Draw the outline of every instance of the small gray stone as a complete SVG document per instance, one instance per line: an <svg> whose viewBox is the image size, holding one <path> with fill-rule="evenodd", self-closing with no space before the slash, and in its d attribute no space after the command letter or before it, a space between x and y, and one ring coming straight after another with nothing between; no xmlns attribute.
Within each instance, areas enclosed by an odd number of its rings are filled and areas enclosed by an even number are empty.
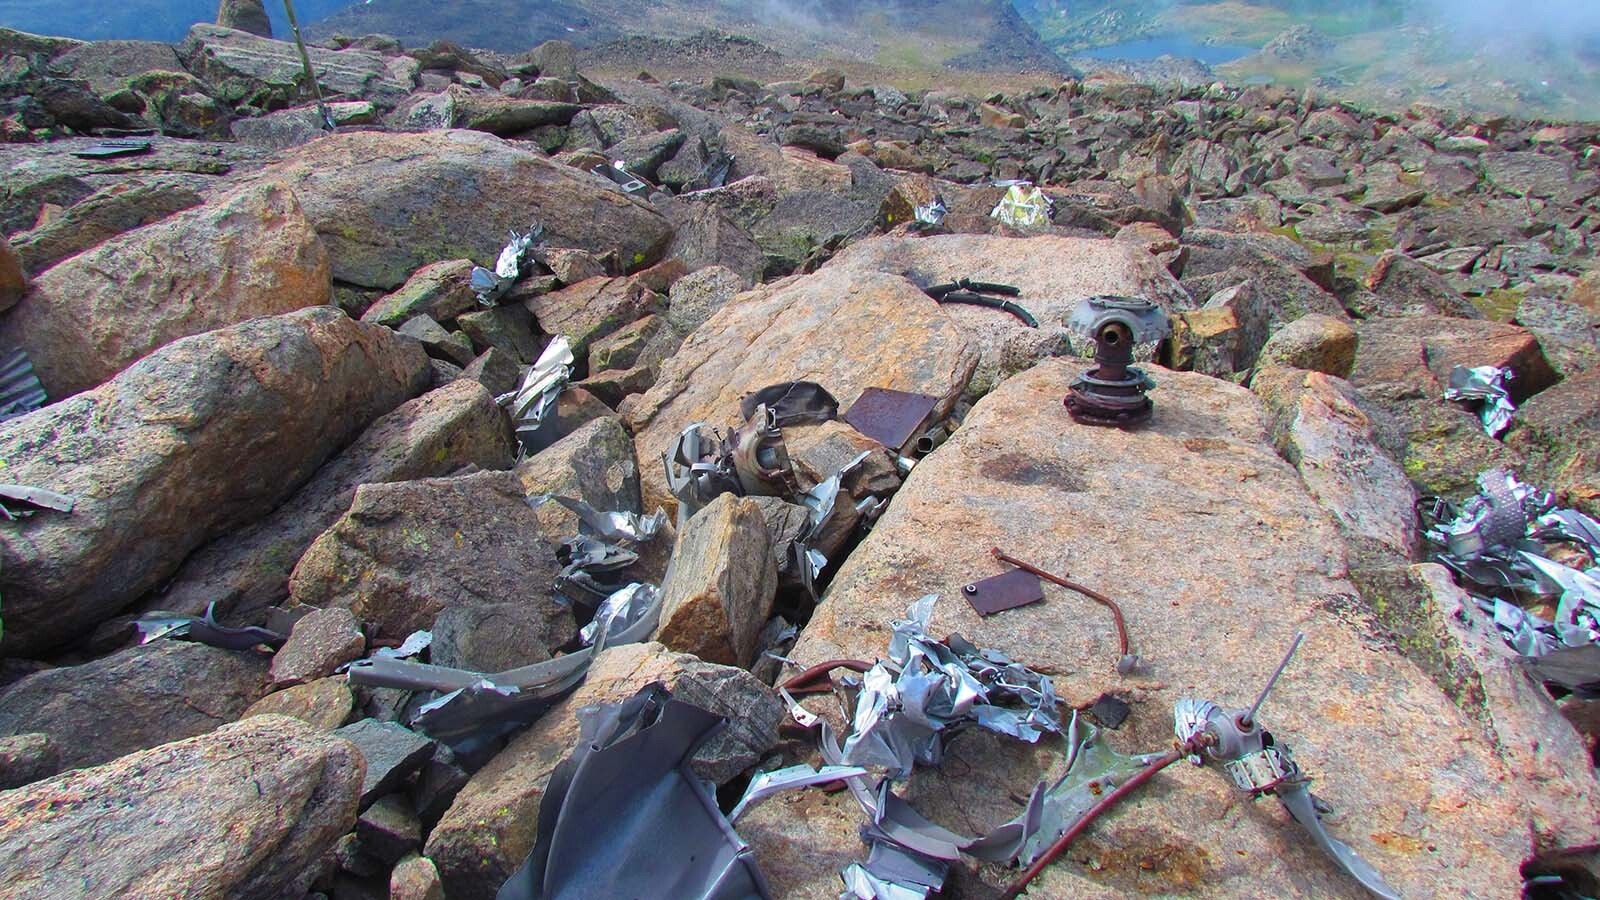
<svg viewBox="0 0 1600 900"><path fill-rule="evenodd" d="M510 353L523 364L530 364L536 361L542 348L536 336L532 314L519 303L461 314L455 322L480 350L498 348Z"/></svg>
<svg viewBox="0 0 1600 900"><path fill-rule="evenodd" d="M459 366L464 366L470 363L475 357L471 341L458 332L450 332L430 316L420 315L412 318L396 329L399 333L415 339L420 342L430 357L451 362Z"/></svg>
<svg viewBox="0 0 1600 900"><path fill-rule="evenodd" d="M421 825L407 798L398 794L391 794L380 799L360 815L356 824L356 833L362 851L392 866L406 855L418 849L421 844Z"/></svg>
<svg viewBox="0 0 1600 900"><path fill-rule="evenodd" d="M520 383L523 367L511 352L491 346L464 368L458 376L479 382L492 395L496 397L516 390Z"/></svg>
<svg viewBox="0 0 1600 900"><path fill-rule="evenodd" d="M366 762L366 772L361 791L361 806L365 808L384 795L392 792L431 757L434 746L433 741L398 724L367 719L336 730L331 734L352 742L360 751Z"/></svg>
<svg viewBox="0 0 1600 900"><path fill-rule="evenodd" d="M424 824L431 828L448 810L455 797L470 779L468 774L448 745L441 743L436 745L433 755L421 769L410 792L413 807Z"/></svg>

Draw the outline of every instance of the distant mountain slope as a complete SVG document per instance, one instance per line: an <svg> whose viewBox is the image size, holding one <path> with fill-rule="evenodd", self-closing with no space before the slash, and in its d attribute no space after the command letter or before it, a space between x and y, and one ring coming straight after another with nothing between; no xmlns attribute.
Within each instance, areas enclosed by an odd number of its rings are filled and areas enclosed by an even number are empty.
<svg viewBox="0 0 1600 900"><path fill-rule="evenodd" d="M903 66L955 64L963 68L1002 68L1010 70L1065 71L1064 63L1044 44L1008 0L758 0L752 3L727 0L574 0L570 2L531 2L527 0L464 0L446 4L434 0L373 0L351 6L317 23L312 30L317 35L387 33L415 45L443 37L463 45L516 53L549 38L562 38L586 47L634 35L679 39L709 28L753 38L783 51L807 55L830 56Z"/></svg>
<svg viewBox="0 0 1600 900"><path fill-rule="evenodd" d="M377 33L394 35L413 47L444 39L466 46L516 53L550 39L567 39L580 46L593 46L633 35L678 39L710 28L748 37L788 53L857 60L900 67L938 67L948 64L968 69L1064 72L1068 69L1006 0L655 0L294 0L297 13L309 38ZM194 22L215 20L217 0L125 0L87 4L79 0L0 0L0 27L87 39L132 38L177 42ZM278 37L288 37L281 0L266 0Z"/></svg>
<svg viewBox="0 0 1600 900"><path fill-rule="evenodd" d="M218 0L100 0L93 2L78 0L0 0L0 26L28 32L71 37L88 40L137 39L176 42L183 38L194 23L215 21L219 5ZM348 6L353 0L294 0L295 11L303 26ZM281 0L266 0L265 4L278 37L288 37L287 20Z"/></svg>

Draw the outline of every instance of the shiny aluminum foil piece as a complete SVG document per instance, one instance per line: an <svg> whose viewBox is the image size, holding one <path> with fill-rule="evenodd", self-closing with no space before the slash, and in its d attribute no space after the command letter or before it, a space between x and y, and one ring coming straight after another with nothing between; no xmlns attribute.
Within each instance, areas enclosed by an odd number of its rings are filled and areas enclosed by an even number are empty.
<svg viewBox="0 0 1600 900"><path fill-rule="evenodd" d="M455 744L503 734L534 720L555 700L581 682L594 655L604 648L648 640L655 630L661 611L661 592L650 585L651 590L640 590L628 604L606 620L596 631L591 645L555 658L499 673L490 674L399 659L376 657L351 664L348 673L350 684L442 693L438 698L420 708L408 724L433 738Z"/></svg>
<svg viewBox="0 0 1600 900"><path fill-rule="evenodd" d="M373 655L377 657L396 659L408 659L419 655L431 646L433 635L430 630L417 630L406 637L399 647L391 648L381 648Z"/></svg>
<svg viewBox="0 0 1600 900"><path fill-rule="evenodd" d="M1027 182L1004 183L1008 191L991 212L991 217L1007 225L1022 229L1041 229L1051 225L1053 214L1053 202L1036 186Z"/></svg>
<svg viewBox="0 0 1600 900"><path fill-rule="evenodd" d="M599 606L592 621L580 629L580 639L584 646L592 646L600 633L621 634L637 624L653 608L658 609L661 598L659 589L654 585L647 583L632 583L610 595Z"/></svg>
<svg viewBox="0 0 1600 900"><path fill-rule="evenodd" d="M659 509L649 516L627 511L601 511L584 501L554 494L542 494L529 497L527 502L536 509L548 502L555 502L577 515L584 529L589 533L605 540L613 542L625 540L637 543L647 542L655 537L666 522L666 512Z"/></svg>
<svg viewBox="0 0 1600 900"><path fill-rule="evenodd" d="M526 233L510 231L510 239L501 252L492 271L483 267L473 267L469 281L479 304L485 306L494 306L524 274L531 254L541 241L544 233L544 226L534 222Z"/></svg>
<svg viewBox="0 0 1600 900"><path fill-rule="evenodd" d="M915 221L926 227L935 228L941 225L948 213L948 209L942 198L935 197L930 203L914 206L913 215Z"/></svg>
<svg viewBox="0 0 1600 900"><path fill-rule="evenodd" d="M534 436L554 409L558 398L571 376L574 357L569 339L559 335L554 337L535 363L525 371L518 390L496 397L497 402L508 411L514 423L517 436L525 448L529 448Z"/></svg>
<svg viewBox="0 0 1600 900"><path fill-rule="evenodd" d="M1475 400L1481 402L1479 414L1485 434L1496 438L1508 428L1516 409L1505 386L1506 382L1515 378L1511 369L1491 366L1470 367L1457 365L1450 372L1448 385L1442 394L1446 400Z"/></svg>
<svg viewBox="0 0 1600 900"><path fill-rule="evenodd" d="M1548 492L1526 484L1504 467L1483 471L1478 477L1479 493L1462 504L1451 521L1439 523L1426 530L1426 537L1435 544L1443 546L1447 554L1459 560L1474 560L1493 550L1506 546L1525 537L1531 523L1554 507L1554 497Z"/></svg>
<svg viewBox="0 0 1600 900"><path fill-rule="evenodd" d="M790 767L758 773L752 778L745 792L728 816L730 822L736 822L746 810L767 798L786 791L835 782L868 774L865 768L846 766L824 766L817 770L807 764L798 764Z"/></svg>
<svg viewBox="0 0 1600 900"><path fill-rule="evenodd" d="M894 622L888 661L878 663L864 675L853 718L852 730L843 747L844 764L882 766L891 778L907 778L916 764L937 765L942 757L941 730L964 720L1033 744L1047 732L1059 734L1061 727L1051 680L994 650L980 649L954 634L943 644L926 635L937 595L927 595L909 606L907 619Z"/></svg>

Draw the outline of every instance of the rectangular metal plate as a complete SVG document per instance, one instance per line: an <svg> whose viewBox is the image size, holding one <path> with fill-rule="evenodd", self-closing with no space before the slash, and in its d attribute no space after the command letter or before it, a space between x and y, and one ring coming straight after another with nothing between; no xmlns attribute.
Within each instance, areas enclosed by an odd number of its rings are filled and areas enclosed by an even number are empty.
<svg viewBox="0 0 1600 900"><path fill-rule="evenodd" d="M133 140L110 140L95 144L73 151L73 155L82 158L96 159L145 154L152 151L152 145L151 141Z"/></svg>
<svg viewBox="0 0 1600 900"><path fill-rule="evenodd" d="M877 441L893 452L902 452L908 443L918 435L939 399L930 395L873 387L866 389L844 415L844 420L862 434Z"/></svg>
<svg viewBox="0 0 1600 900"><path fill-rule="evenodd" d="M1014 569L1006 573L977 581L963 588L962 594L979 614L986 616L1023 606L1042 600L1044 596L1040 579L1029 572L1019 569Z"/></svg>

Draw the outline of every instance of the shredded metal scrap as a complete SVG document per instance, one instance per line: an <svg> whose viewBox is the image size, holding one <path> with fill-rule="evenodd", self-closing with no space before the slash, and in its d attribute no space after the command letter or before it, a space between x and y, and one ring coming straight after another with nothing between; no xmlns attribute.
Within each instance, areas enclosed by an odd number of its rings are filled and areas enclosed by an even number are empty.
<svg viewBox="0 0 1600 900"><path fill-rule="evenodd" d="M1448 385L1442 395L1449 400L1476 400L1482 403L1479 413L1485 433L1496 438L1509 427L1516 408L1505 386L1505 382L1512 380L1515 374L1510 369L1491 366L1469 367L1457 364L1450 373Z"/></svg>
<svg viewBox="0 0 1600 900"><path fill-rule="evenodd" d="M536 362L525 371L518 390L499 396L496 401L508 411L514 423L518 439L529 452L536 452L535 437L546 420L553 412L559 395L571 376L574 357L569 340L564 336L558 335L551 340Z"/></svg>
<svg viewBox="0 0 1600 900"><path fill-rule="evenodd" d="M553 771L540 806L537 843L523 864L500 888L496 900L553 900L599 897L622 898L669 897L687 900L743 900L769 897L768 888L751 851L719 809L714 792L688 769L693 753L726 726L726 719L676 699L658 682L647 686L625 702L580 709L581 736L576 750Z"/></svg>
<svg viewBox="0 0 1600 900"><path fill-rule="evenodd" d="M277 648L285 644L286 636L260 627L234 627L221 625L214 617L216 602L207 605L206 613L201 617L152 615L135 620L133 624L141 645L162 638L182 639L221 648L242 651L261 645Z"/></svg>
<svg viewBox="0 0 1600 900"><path fill-rule="evenodd" d="M605 612L589 646L550 660L492 675L477 672L380 657L351 665L348 676L352 684L446 693L422 707L411 720L411 726L437 739L458 742L488 734L504 733L532 721L550 702L581 682L594 655L605 647L644 641L654 632L661 610L661 593L653 586L645 585Z"/></svg>
<svg viewBox="0 0 1600 900"><path fill-rule="evenodd" d="M1600 562L1600 523L1576 510L1555 508L1555 499L1550 493L1525 484L1505 469L1490 469L1479 476L1479 493L1457 507L1435 498L1423 502L1426 537L1439 548L1435 558L1465 582L1478 607L1489 616L1508 644L1524 657L1541 657L1560 647L1577 647L1600 641L1600 567L1585 572L1548 557L1552 545L1570 545L1583 551L1592 565ZM1554 620L1547 620L1512 601L1528 597L1557 599Z"/></svg>
<svg viewBox="0 0 1600 900"><path fill-rule="evenodd" d="M895 778L909 777L915 763L937 765L943 755L939 732L956 722L973 721L981 727L1033 743L1046 732L1061 732L1052 681L993 649L980 649L954 634L943 644L926 634L937 595L926 595L908 607L907 619L894 621L888 662L880 662L866 673L842 756L845 764L882 766Z"/></svg>
<svg viewBox="0 0 1600 900"><path fill-rule="evenodd" d="M470 278L471 285L477 296L478 304L485 306L494 306L527 272L529 260L541 241L545 230L543 225L534 222L526 233L511 230L509 241L500 254L493 270L480 267L473 267Z"/></svg>

